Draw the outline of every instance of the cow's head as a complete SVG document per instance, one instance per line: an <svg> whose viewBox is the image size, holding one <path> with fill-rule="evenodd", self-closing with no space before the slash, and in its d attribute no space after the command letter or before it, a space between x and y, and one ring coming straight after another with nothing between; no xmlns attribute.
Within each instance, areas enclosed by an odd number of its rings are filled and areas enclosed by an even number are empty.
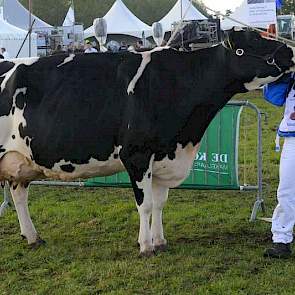
<svg viewBox="0 0 295 295"><path fill-rule="evenodd" d="M251 90L256 89L263 85L277 80L283 73L294 70L295 62L295 49L283 43L267 38L262 37L260 34L254 31L234 29L228 33L228 38L224 41L224 45L228 51L230 51L233 56L230 66L236 77L243 81L246 89Z"/></svg>

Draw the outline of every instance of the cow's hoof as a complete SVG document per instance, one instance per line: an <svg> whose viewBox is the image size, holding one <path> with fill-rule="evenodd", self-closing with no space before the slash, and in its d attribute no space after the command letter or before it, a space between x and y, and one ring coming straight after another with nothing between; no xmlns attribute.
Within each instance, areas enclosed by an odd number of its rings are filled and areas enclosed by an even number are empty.
<svg viewBox="0 0 295 295"><path fill-rule="evenodd" d="M162 244L160 245L155 245L154 247L156 252L163 252L167 251L167 244Z"/></svg>
<svg viewBox="0 0 295 295"><path fill-rule="evenodd" d="M47 244L46 243L46 241L45 241L40 238L38 238L35 243L29 244L30 249L35 250L36 250L43 245Z"/></svg>
<svg viewBox="0 0 295 295"><path fill-rule="evenodd" d="M139 257L140 258L149 258L155 256L155 254L156 254L154 250L150 250L148 251L140 252Z"/></svg>

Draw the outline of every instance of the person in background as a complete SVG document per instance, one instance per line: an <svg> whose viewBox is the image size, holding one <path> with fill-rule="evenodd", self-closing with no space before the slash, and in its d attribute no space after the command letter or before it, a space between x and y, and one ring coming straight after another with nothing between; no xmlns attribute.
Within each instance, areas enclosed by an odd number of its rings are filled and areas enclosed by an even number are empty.
<svg viewBox="0 0 295 295"><path fill-rule="evenodd" d="M69 54L73 54L75 50L75 47L73 42L70 42L67 48L67 53Z"/></svg>
<svg viewBox="0 0 295 295"><path fill-rule="evenodd" d="M119 51L127 51L128 50L128 46L126 42L124 41L122 41L120 45Z"/></svg>
<svg viewBox="0 0 295 295"><path fill-rule="evenodd" d="M144 48L143 42L144 41L141 40L137 41L135 48L136 50L140 50Z"/></svg>
<svg viewBox="0 0 295 295"><path fill-rule="evenodd" d="M64 51L63 50L62 45L58 44L56 48L52 53L52 55L56 55L63 54L66 52Z"/></svg>
<svg viewBox="0 0 295 295"><path fill-rule="evenodd" d="M272 223L272 236L273 246L265 250L264 255L265 257L276 258L286 258L290 257L292 253L291 248L291 243L293 240L293 230L295 222L295 180L293 174L295 170L295 86L294 73L291 73L284 76L277 81L269 84L264 87L264 95L266 100L277 106L281 106L285 105L285 110L283 120L282 120L278 130L278 136L276 142L276 151L280 150L279 141L279 137L284 137L284 143L281 155L279 174L279 185L277 191L277 198L278 204L273 212Z"/></svg>
<svg viewBox="0 0 295 295"><path fill-rule="evenodd" d="M10 57L9 53L7 52L6 48L2 47L1 50L1 54L4 58L5 59L9 59Z"/></svg>
<svg viewBox="0 0 295 295"><path fill-rule="evenodd" d="M88 40L85 41L84 53L97 53L98 51L97 49L93 48L93 47L90 41Z"/></svg>
<svg viewBox="0 0 295 295"><path fill-rule="evenodd" d="M74 54L80 54L84 53L84 44L77 44L77 46L75 46L74 50Z"/></svg>
<svg viewBox="0 0 295 295"><path fill-rule="evenodd" d="M92 47L98 51L96 52L98 52L102 51L100 49L100 44L99 43L94 41L93 43L92 41Z"/></svg>
<svg viewBox="0 0 295 295"><path fill-rule="evenodd" d="M107 51L110 52L115 53L119 52L120 48L120 44L116 41L114 40L109 41L106 45L107 47Z"/></svg>

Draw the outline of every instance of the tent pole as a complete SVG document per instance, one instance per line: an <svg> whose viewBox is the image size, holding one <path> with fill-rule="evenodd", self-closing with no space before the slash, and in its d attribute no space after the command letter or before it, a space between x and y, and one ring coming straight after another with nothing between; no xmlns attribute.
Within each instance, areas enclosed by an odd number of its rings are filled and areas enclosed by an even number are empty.
<svg viewBox="0 0 295 295"><path fill-rule="evenodd" d="M32 22L32 0L29 0L29 57L31 57L31 38Z"/></svg>
<svg viewBox="0 0 295 295"><path fill-rule="evenodd" d="M183 17L183 0L181 0L181 21Z"/></svg>
<svg viewBox="0 0 295 295"><path fill-rule="evenodd" d="M34 19L31 25L31 26L28 31L20 47L16 56L17 59L19 55L26 41L27 41L31 31L32 31L32 28L36 20L37 19Z"/></svg>
<svg viewBox="0 0 295 295"><path fill-rule="evenodd" d="M71 2L71 6L74 12L74 19L72 31L73 35L73 51L75 47L75 22L76 24L75 16L75 12L74 1L72 0Z"/></svg>

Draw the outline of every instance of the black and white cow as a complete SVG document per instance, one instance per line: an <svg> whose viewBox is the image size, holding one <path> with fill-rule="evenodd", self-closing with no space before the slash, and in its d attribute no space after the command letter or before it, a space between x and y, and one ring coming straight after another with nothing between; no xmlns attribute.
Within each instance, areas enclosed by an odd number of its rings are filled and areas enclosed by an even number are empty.
<svg viewBox="0 0 295 295"><path fill-rule="evenodd" d="M265 39L255 32L246 31L232 32L227 41L220 45L190 53L182 53L166 47L142 53L131 52L115 54L61 55L46 58L5 61L0 64L0 82L1 86L0 105L0 181L8 181L18 215L22 235L27 238L29 244L35 246L42 243L30 218L27 202L28 196L28 185L32 180L48 178L64 180L110 175L127 169L131 180L140 217L139 241L141 254L149 256L156 250L163 250L166 246L162 224L162 210L168 196L168 189L179 185L187 176L198 149L201 138L210 122L216 114L234 94L254 89L264 84L278 79L283 73L291 70L294 65L294 50L279 42Z"/></svg>

